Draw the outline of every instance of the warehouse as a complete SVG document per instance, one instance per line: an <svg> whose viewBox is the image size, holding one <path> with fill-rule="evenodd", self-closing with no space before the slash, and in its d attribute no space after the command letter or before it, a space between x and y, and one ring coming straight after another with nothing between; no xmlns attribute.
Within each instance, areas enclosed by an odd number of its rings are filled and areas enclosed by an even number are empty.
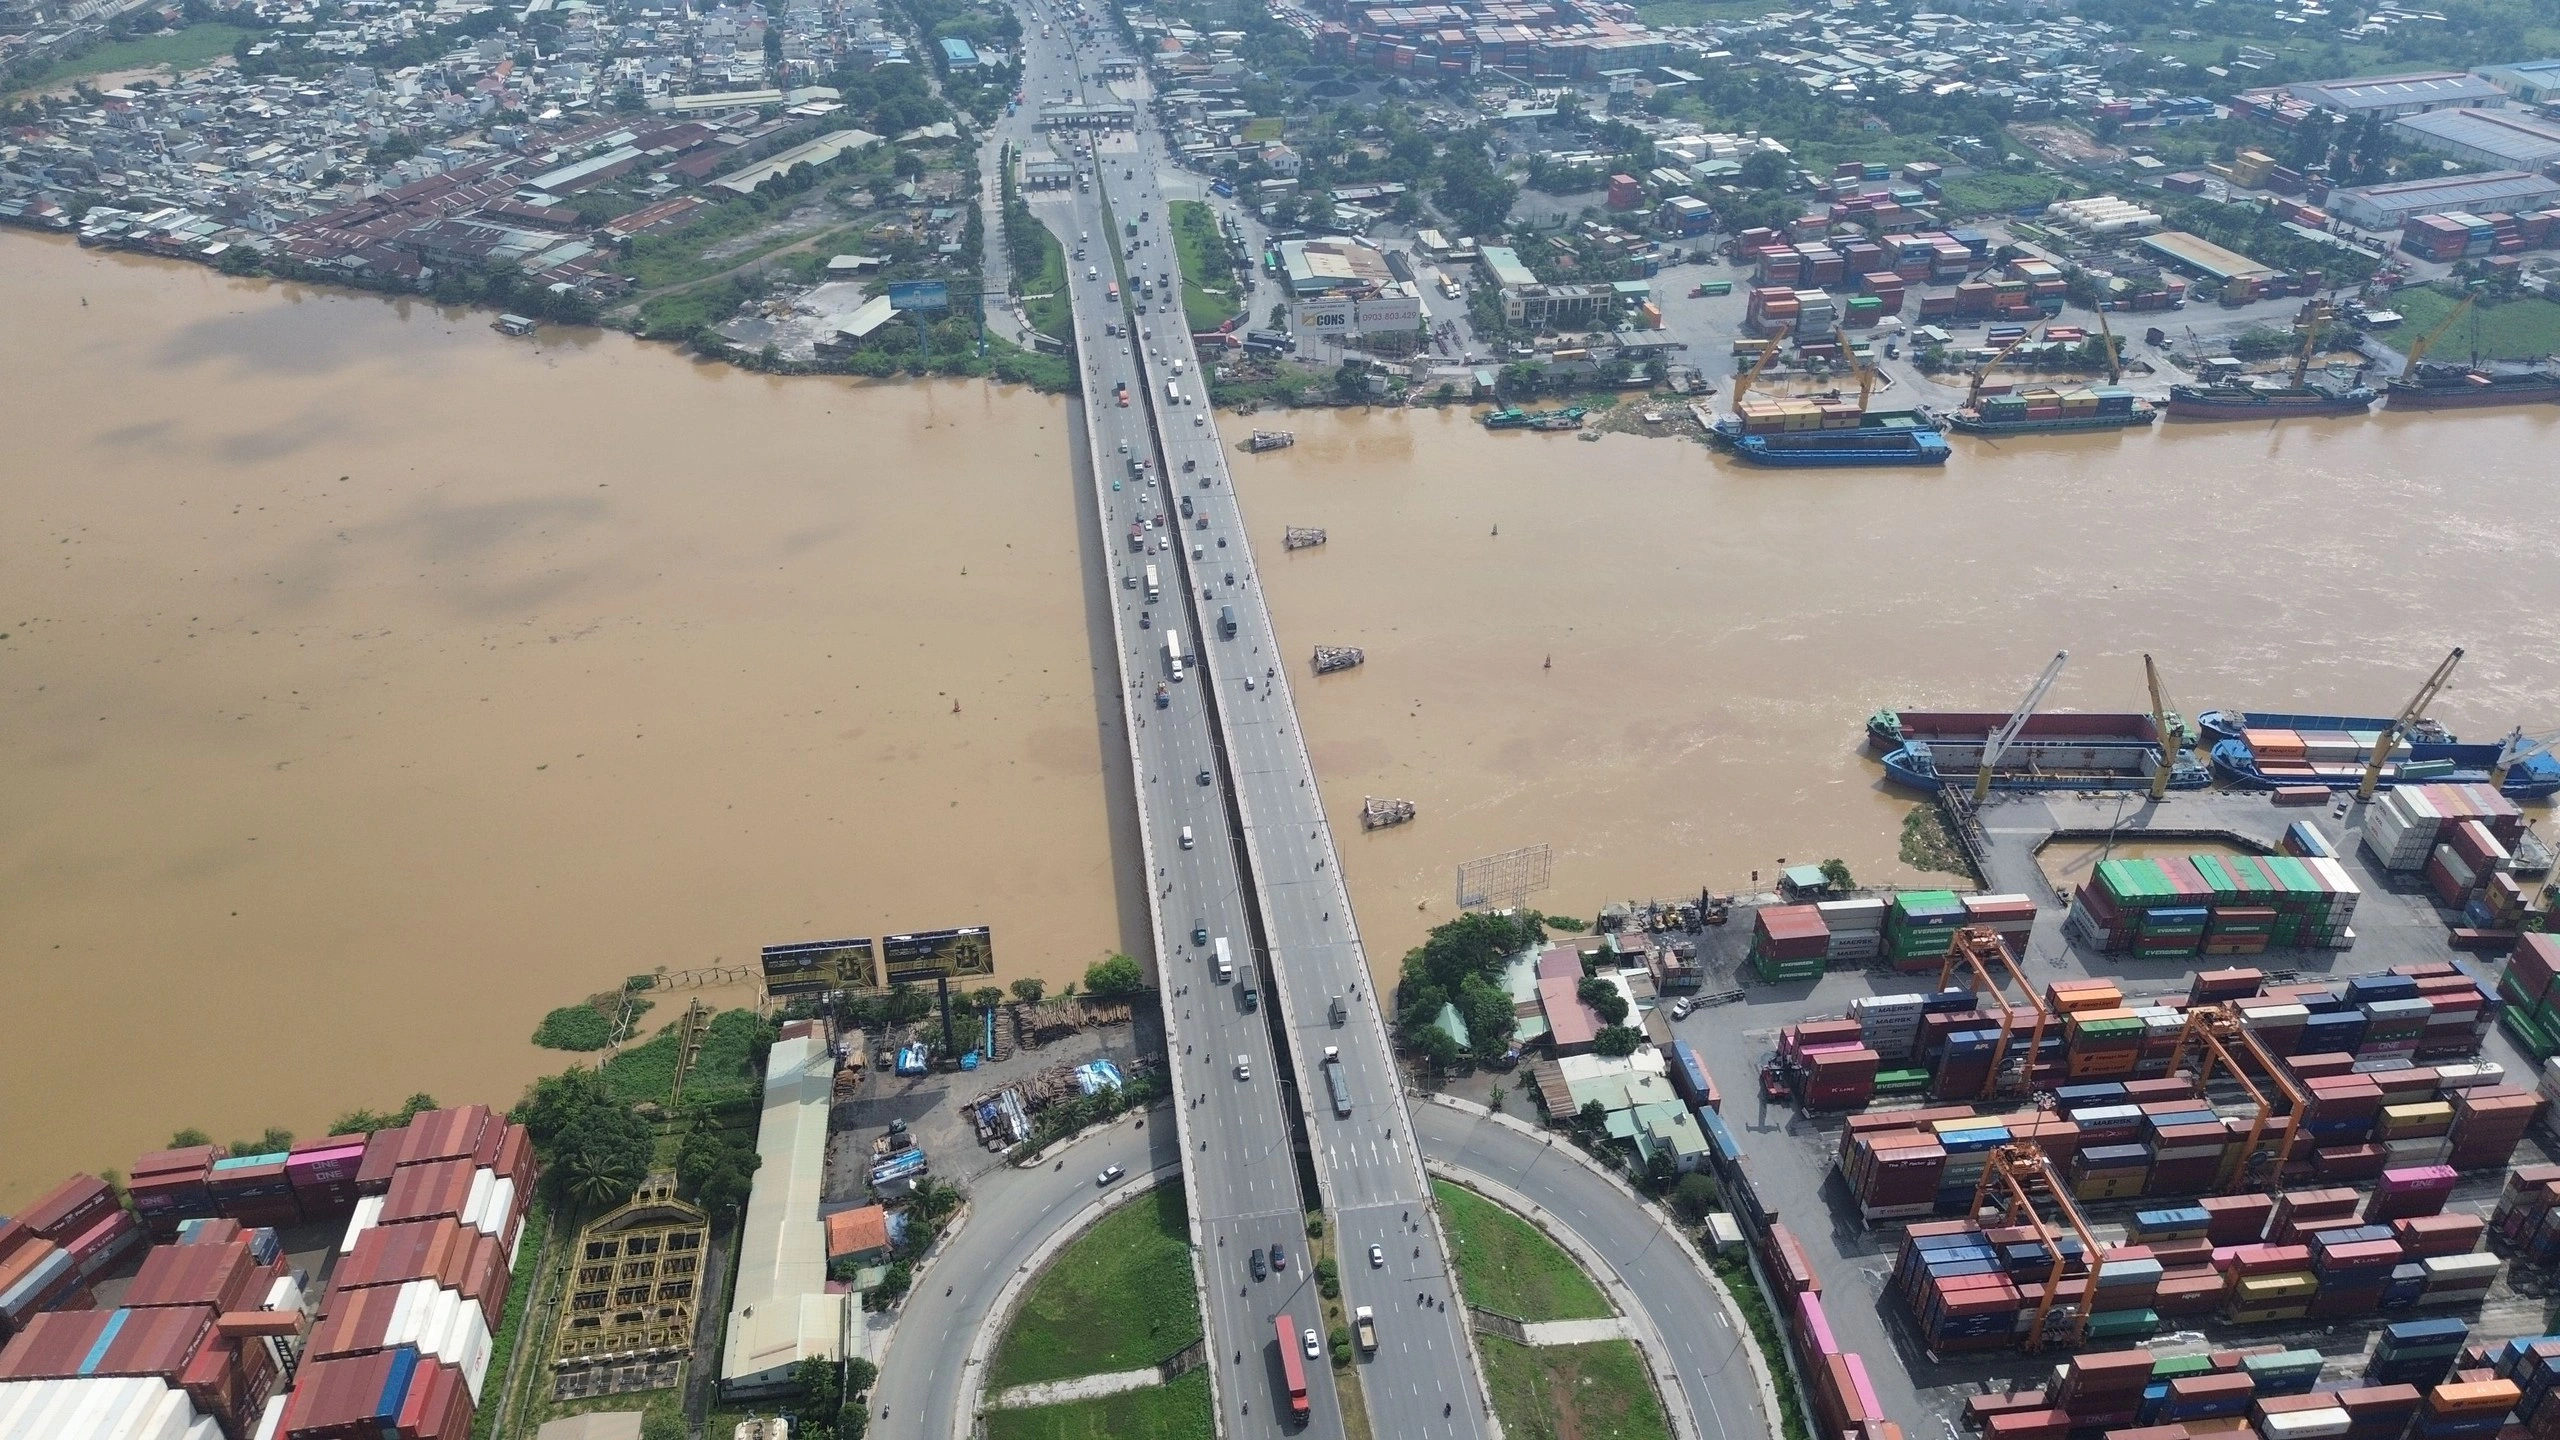
<svg viewBox="0 0 2560 1440"><path fill-rule="evenodd" d="M1282 268L1291 296L1310 297L1342 292L1371 292L1396 283L1383 253L1378 248L1348 237L1336 236L1317 239L1282 241L1279 247Z"/></svg>
<svg viewBox="0 0 2560 1440"><path fill-rule="evenodd" d="M2560 124L2517 110L2456 109L2402 117L2394 122L2394 129L2416 144L2463 161L2519 171L2537 171L2560 155Z"/></svg>
<svg viewBox="0 0 2560 1440"><path fill-rule="evenodd" d="M2285 86L2284 90L2298 100L2348 118L2377 114L2385 119L2449 108L2503 105L2507 94L2489 80L2460 71L2440 71L2298 83Z"/></svg>
<svg viewBox="0 0 2560 1440"><path fill-rule="evenodd" d="M2167 264L2190 275L2227 285L2236 280L2257 280L2273 276L2276 271L2245 256L2187 232L2166 231L2141 238L2140 245Z"/></svg>
<svg viewBox="0 0 2560 1440"><path fill-rule="evenodd" d="M760 1162L739 1234L740 1253L721 1369L722 1392L732 1398L790 1389L792 1367L805 1358L834 1362L842 1356L849 1296L828 1291L825 1225L818 1213L823 1183L835 1061L822 1039L801 1022L786 1026L769 1051L757 1146Z"/></svg>
<svg viewBox="0 0 2560 1440"><path fill-rule="evenodd" d="M2526 103L2544 103L2560 98L2560 57L2503 66L2484 67L2473 72L2516 99Z"/></svg>
<svg viewBox="0 0 2560 1440"><path fill-rule="evenodd" d="M2560 194L2560 183L2521 171L2503 170L2470 175L2443 177L2332 191L2326 206L2334 217L2367 230L2394 230L2416 215L2461 211L2477 214L2508 213L2543 207Z"/></svg>

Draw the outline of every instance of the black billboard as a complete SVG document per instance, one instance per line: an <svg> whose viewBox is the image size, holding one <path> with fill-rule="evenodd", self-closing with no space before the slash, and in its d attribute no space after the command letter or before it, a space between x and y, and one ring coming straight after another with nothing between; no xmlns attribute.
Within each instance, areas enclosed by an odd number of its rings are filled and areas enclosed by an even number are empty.
<svg viewBox="0 0 2560 1440"><path fill-rule="evenodd" d="M776 997L821 993L832 990L878 988L873 939L864 937L769 946L761 950L763 982L768 995Z"/></svg>
<svg viewBox="0 0 2560 1440"><path fill-rule="evenodd" d="M991 976L994 972L990 930L984 926L887 936L881 943L888 983L929 983L941 975L954 978Z"/></svg>

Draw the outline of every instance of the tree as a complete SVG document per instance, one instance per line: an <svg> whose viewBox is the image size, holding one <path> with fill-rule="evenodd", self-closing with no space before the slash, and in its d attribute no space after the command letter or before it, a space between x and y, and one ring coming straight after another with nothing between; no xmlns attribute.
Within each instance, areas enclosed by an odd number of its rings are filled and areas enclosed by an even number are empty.
<svg viewBox="0 0 2560 1440"><path fill-rule="evenodd" d="M1632 1027L1614 1024L1601 1028L1595 1036L1593 1043L1594 1054L1613 1058L1631 1055L1643 1042L1642 1032Z"/></svg>
<svg viewBox="0 0 2560 1440"><path fill-rule="evenodd" d="M1086 993L1106 998L1133 995L1146 988L1145 972L1135 959L1125 954L1115 954L1088 967L1084 982Z"/></svg>
<svg viewBox="0 0 2560 1440"><path fill-rule="evenodd" d="M1658 1194L1669 1186L1677 1175L1676 1166L1668 1150L1656 1147L1647 1159L1644 1174L1647 1191Z"/></svg>
<svg viewBox="0 0 2560 1440"><path fill-rule="evenodd" d="M762 1161L753 1144L731 1134L708 1109L690 1107L686 1119L686 1132L678 1150L677 1171L679 1186L707 1211L719 1216L742 1209L751 1192L754 1174Z"/></svg>
<svg viewBox="0 0 2560 1440"><path fill-rule="evenodd" d="M1426 1025L1406 1031L1408 1042L1432 1073L1444 1073L1454 1068L1464 1056L1455 1039L1436 1026Z"/></svg>
<svg viewBox="0 0 2560 1440"><path fill-rule="evenodd" d="M1598 1099L1584 1102L1577 1112L1576 1123L1582 1129L1595 1133L1600 1132L1606 1127L1607 1109Z"/></svg>
<svg viewBox="0 0 2560 1440"><path fill-rule="evenodd" d="M1338 366L1334 376L1334 385L1338 395L1345 400L1359 399L1365 392L1367 387L1367 370L1365 365L1355 360L1346 360Z"/></svg>
<svg viewBox="0 0 2560 1440"><path fill-rule="evenodd" d="M1791 180L1787 159L1778 153L1766 150L1757 150L1742 161L1736 178L1739 185L1746 190L1783 190Z"/></svg>
<svg viewBox="0 0 2560 1440"><path fill-rule="evenodd" d="M1003 1001L1005 993L1000 987L987 986L973 989L967 993L967 1002L971 1009L983 1014L995 1010Z"/></svg>
<svg viewBox="0 0 2560 1440"><path fill-rule="evenodd" d="M793 1405L796 1423L792 1426L794 1434L833 1435L843 1403L836 1362L812 1357L798 1362L791 1372L792 1385L798 1393Z"/></svg>
<svg viewBox="0 0 2560 1440"><path fill-rule="evenodd" d="M1699 1224L1720 1205L1719 1190L1712 1178L1703 1173L1693 1172L1681 1177L1672 1187L1670 1198L1671 1209L1685 1224Z"/></svg>
<svg viewBox="0 0 2560 1440"><path fill-rule="evenodd" d="M1843 860L1836 857L1824 860L1820 867L1828 885L1837 890L1845 891L1855 888L1851 872Z"/></svg>
<svg viewBox="0 0 2560 1440"><path fill-rule="evenodd" d="M859 1398L867 1394L876 1382L878 1375L877 1365L861 1357L854 1357L846 1362L846 1372L843 1384L844 1393L849 1398Z"/></svg>
<svg viewBox="0 0 2560 1440"><path fill-rule="evenodd" d="M1577 997L1600 1015L1609 1026L1621 1025L1629 1011L1629 1005L1623 993L1606 979L1596 976L1586 976L1577 987Z"/></svg>
<svg viewBox="0 0 2560 1440"><path fill-rule="evenodd" d="M540 1154L550 1163L546 1179L558 1196L584 1208L608 1208L628 1197L648 1170L654 1155L654 1135L649 1125L613 1093L600 1071L581 1068L536 1080L511 1116L525 1127Z"/></svg>
<svg viewBox="0 0 2560 1440"><path fill-rule="evenodd" d="M1285 302L1273 304L1268 317L1269 327L1276 331L1285 329L1287 322L1287 306Z"/></svg>
<svg viewBox="0 0 2560 1440"><path fill-rule="evenodd" d="M173 1133L169 1142L169 1148L179 1149L212 1144L210 1134L196 1127L185 1127Z"/></svg>
<svg viewBox="0 0 2560 1440"><path fill-rule="evenodd" d="M1045 983L1037 978L1025 977L1011 982L1010 990L1018 1002L1027 1006L1035 1006L1040 1003L1045 992Z"/></svg>
<svg viewBox="0 0 2560 1440"><path fill-rule="evenodd" d="M1506 1052L1517 1029L1517 1018L1508 992L1479 975L1469 975L1461 985L1456 1002L1473 1051L1480 1059L1497 1057Z"/></svg>

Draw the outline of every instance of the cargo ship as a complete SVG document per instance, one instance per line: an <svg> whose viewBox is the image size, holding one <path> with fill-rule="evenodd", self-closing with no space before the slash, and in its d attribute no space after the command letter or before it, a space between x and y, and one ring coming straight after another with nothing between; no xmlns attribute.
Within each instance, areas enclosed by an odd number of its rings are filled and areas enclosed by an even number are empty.
<svg viewBox="0 0 2560 1440"><path fill-rule="evenodd" d="M2033 714L1996 764L1991 784L2002 789L2145 789L2159 764L2163 749L2152 715L2139 713L2055 713ZM2007 713L1905 711L1886 708L1868 718L1866 738L1870 749L1880 754L1888 777L1901 784L1932 791L1946 783L1964 783L1977 774L1987 737L2011 718ZM2186 725L2172 718L2171 788L2200 789L2210 784L2210 771L2188 750Z"/></svg>
<svg viewBox="0 0 2560 1440"><path fill-rule="evenodd" d="M2331 744L2340 735L2360 746L2359 754L2367 756L2383 731L2397 724L2395 717L2261 711L2234 711L2215 709L2199 713L2196 724L2208 743L2243 737L2249 729L2293 731L2307 739L2315 735ZM2409 728L2408 739L2425 743L2457 744L2458 737L2433 719L2421 719Z"/></svg>
<svg viewBox="0 0 2560 1440"><path fill-rule="evenodd" d="M2387 382L2384 391L2386 408L2432 410L2560 401L2560 370L2494 371L2482 367L2432 363L2423 363L2401 377Z"/></svg>
<svg viewBox="0 0 2560 1440"><path fill-rule="evenodd" d="M2151 424L2159 415L2158 407L2117 386L2067 391L2039 388L2006 395L1987 395L1950 413L1946 418L1948 428L1967 433L1996 435L2118 428Z"/></svg>
<svg viewBox="0 0 2560 1440"><path fill-rule="evenodd" d="M1758 399L1745 401L1742 413L1716 422L1712 434L1720 444L1748 463L1776 467L1818 467L1944 464L1952 451L1936 420L1926 410L1866 411L1846 401Z"/></svg>
<svg viewBox="0 0 2560 1440"><path fill-rule="evenodd" d="M2209 756L2213 776L2241 789L2264 789L2285 786L2320 786L2335 790L2358 789L2370 757L2370 740L2362 754L2344 754L2336 747L2305 743L2298 752L2277 737L2300 733L2253 726L2244 736L2214 742ZM2502 744L2461 744L2426 741L2404 741L2396 744L2382 771L2379 784L2487 784L2507 748ZM2520 801L2560 795L2560 761L2543 752L2529 753L2514 761L2499 789L2506 797Z"/></svg>
<svg viewBox="0 0 2560 1440"><path fill-rule="evenodd" d="M2267 385L2236 377L2228 380L2204 384L2180 384L2171 386L2165 412L2172 418L2203 420L2245 420L2367 413L2378 393L2367 385L2336 389L2307 384Z"/></svg>

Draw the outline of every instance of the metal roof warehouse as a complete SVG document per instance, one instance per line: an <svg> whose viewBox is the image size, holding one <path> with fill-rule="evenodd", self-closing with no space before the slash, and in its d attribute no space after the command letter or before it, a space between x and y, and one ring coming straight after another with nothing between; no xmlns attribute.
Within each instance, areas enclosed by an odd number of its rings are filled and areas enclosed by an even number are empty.
<svg viewBox="0 0 2560 1440"><path fill-rule="evenodd" d="M2261 277L2276 274L2274 269L2188 232L2166 231L2141 238L2140 244L2172 265L2193 274L2224 283L2243 277Z"/></svg>

